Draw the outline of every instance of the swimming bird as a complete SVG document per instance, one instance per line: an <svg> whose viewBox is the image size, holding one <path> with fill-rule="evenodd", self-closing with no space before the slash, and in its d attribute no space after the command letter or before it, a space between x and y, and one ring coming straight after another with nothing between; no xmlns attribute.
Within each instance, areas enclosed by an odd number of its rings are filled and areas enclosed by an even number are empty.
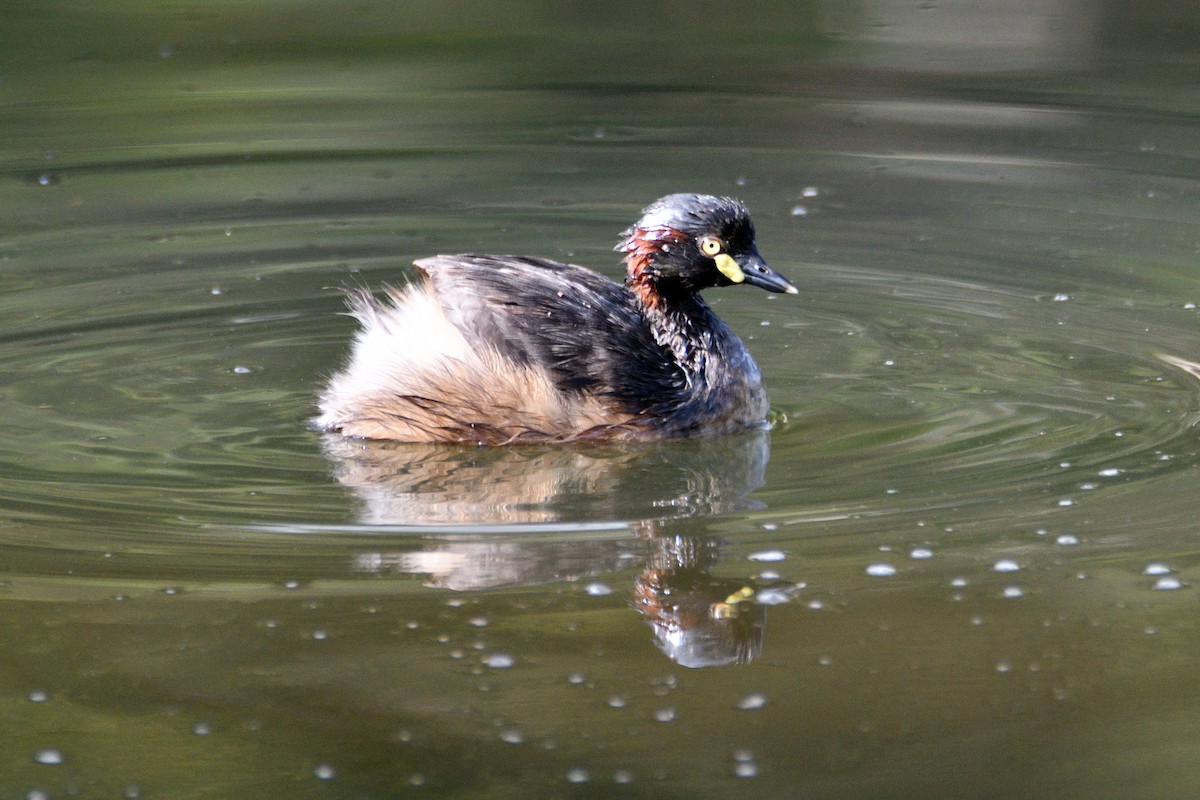
<svg viewBox="0 0 1200 800"><path fill-rule="evenodd" d="M347 290L349 311L360 323L347 365L333 376L319 399L318 430L366 439L490 444L587 439L640 439L730 432L764 425L770 407L760 371L745 345L699 296L702 289L748 283L771 292L798 293L795 286L766 263L758 250L748 209L736 199L699 194L671 194L650 204L615 249L624 254L627 270L623 285L580 266L535 257L479 254L440 255L415 261L421 278L402 288L387 287L381 300L365 289Z"/></svg>

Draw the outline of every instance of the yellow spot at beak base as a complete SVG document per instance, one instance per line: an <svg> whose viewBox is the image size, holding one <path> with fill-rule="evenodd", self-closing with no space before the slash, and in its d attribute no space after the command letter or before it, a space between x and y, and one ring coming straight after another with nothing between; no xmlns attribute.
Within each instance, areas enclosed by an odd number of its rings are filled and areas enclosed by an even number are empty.
<svg viewBox="0 0 1200 800"><path fill-rule="evenodd" d="M741 283L745 281L745 276L742 270L735 260L727 254L723 253L714 256L714 258L717 268L727 279L734 283Z"/></svg>

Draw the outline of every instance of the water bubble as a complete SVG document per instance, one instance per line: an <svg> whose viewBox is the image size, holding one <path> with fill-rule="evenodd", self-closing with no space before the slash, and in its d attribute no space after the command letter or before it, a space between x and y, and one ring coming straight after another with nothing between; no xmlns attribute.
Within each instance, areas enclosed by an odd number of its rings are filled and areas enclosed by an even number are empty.
<svg viewBox="0 0 1200 800"><path fill-rule="evenodd" d="M621 769L614 772L612 778L615 784L628 784L633 782L634 776L632 772L624 769Z"/></svg>
<svg viewBox="0 0 1200 800"><path fill-rule="evenodd" d="M567 676L568 682L573 685L583 685L586 681L586 676L581 673L572 673Z"/></svg>
<svg viewBox="0 0 1200 800"><path fill-rule="evenodd" d="M508 729L501 732L499 738L504 742L510 744L520 744L524 742L525 738L521 732L515 729Z"/></svg>
<svg viewBox="0 0 1200 800"><path fill-rule="evenodd" d="M1055 540L1056 544L1066 546L1076 545L1080 542L1077 537L1071 534L1062 534L1057 536Z"/></svg>
<svg viewBox="0 0 1200 800"><path fill-rule="evenodd" d="M1053 300L1055 302L1064 302L1068 301L1072 299L1070 295L1065 293L1059 293L1054 295Z"/></svg>
<svg viewBox="0 0 1200 800"><path fill-rule="evenodd" d="M427 780L425 775L420 772L415 772L410 775L408 781L411 786L424 786Z"/></svg>
<svg viewBox="0 0 1200 800"><path fill-rule="evenodd" d="M61 751L51 748L45 748L37 751L34 755L34 762L45 765L60 765L65 761L65 757Z"/></svg>
<svg viewBox="0 0 1200 800"><path fill-rule="evenodd" d="M790 212L792 216L806 216L808 212L806 207L802 205L797 205L792 208Z"/></svg>
<svg viewBox="0 0 1200 800"><path fill-rule="evenodd" d="M469 624L474 627L486 627L489 625L489 621L486 617L482 616L477 616L469 619Z"/></svg>
<svg viewBox="0 0 1200 800"><path fill-rule="evenodd" d="M963 577L955 577L950 581L950 585L955 588L965 588L968 584L968 580Z"/></svg>
<svg viewBox="0 0 1200 800"><path fill-rule="evenodd" d="M568 770L565 777L567 781L573 784L582 784L588 782L590 779L590 773L585 769L576 767Z"/></svg>
<svg viewBox="0 0 1200 800"><path fill-rule="evenodd" d="M515 663L514 657L509 654L502 652L495 652L484 657L483 662L486 666L495 669L504 669L513 667Z"/></svg>
<svg viewBox="0 0 1200 800"><path fill-rule="evenodd" d="M611 595L613 591L610 587L605 584L597 582L593 582L588 584L585 588L586 593L591 596L596 597Z"/></svg>
<svg viewBox="0 0 1200 800"><path fill-rule="evenodd" d="M809 186L804 188L802 192L802 196L806 198L810 198L818 196L819 192L818 188L814 186Z"/></svg>
<svg viewBox="0 0 1200 800"><path fill-rule="evenodd" d="M1001 559L994 563L993 567L994 571L1004 573L1015 572L1020 570L1020 566L1015 560L1009 559Z"/></svg>
<svg viewBox="0 0 1200 800"><path fill-rule="evenodd" d="M1012 671L1012 666L1011 662L1005 661L999 661L995 666L996 672L1001 673L1007 673Z"/></svg>
<svg viewBox="0 0 1200 800"><path fill-rule="evenodd" d="M811 599L807 604L807 608L817 611L822 610L826 607L824 601L817 599Z"/></svg>
<svg viewBox="0 0 1200 800"><path fill-rule="evenodd" d="M193 734L199 736L206 736L212 733L211 725L206 722L197 722L192 727Z"/></svg>
<svg viewBox="0 0 1200 800"><path fill-rule="evenodd" d="M332 766L326 763L320 763L314 769L314 775L320 780L332 780L336 775L336 771Z"/></svg>
<svg viewBox="0 0 1200 800"><path fill-rule="evenodd" d="M1059 500L1057 504L1060 507L1069 507L1074 505L1074 501L1069 498L1065 498Z"/></svg>
<svg viewBox="0 0 1200 800"><path fill-rule="evenodd" d="M1116 468L1106 468L1100 470L1097 474L1103 477L1116 477L1122 474L1123 470Z"/></svg>
<svg viewBox="0 0 1200 800"><path fill-rule="evenodd" d="M747 181L746 176L738 176L735 180L735 184L738 186L745 186Z"/></svg>
<svg viewBox="0 0 1200 800"><path fill-rule="evenodd" d="M41 703L49 700L49 695L46 691L40 690L33 690L27 695L28 700L35 703Z"/></svg>
<svg viewBox="0 0 1200 800"><path fill-rule="evenodd" d="M759 709L765 706L767 701L766 695L760 692L756 692L745 696L738 701L737 706L738 710L754 710Z"/></svg>
<svg viewBox="0 0 1200 800"><path fill-rule="evenodd" d="M1177 590L1183 588L1183 583L1177 577L1171 576L1165 576L1159 578L1155 583L1153 589L1161 591Z"/></svg>
<svg viewBox="0 0 1200 800"><path fill-rule="evenodd" d="M865 570L867 575L875 577L887 577L895 575L897 570L895 566L889 563L883 562L879 562L868 565Z"/></svg>
<svg viewBox="0 0 1200 800"><path fill-rule="evenodd" d="M612 708L624 708L627 704L627 697L620 695L612 695L607 700L607 704Z"/></svg>
<svg viewBox="0 0 1200 800"><path fill-rule="evenodd" d="M1025 592L1020 586L1009 586L1004 588L1003 593L1003 597L1011 599L1012 598L1019 598L1024 596Z"/></svg>
<svg viewBox="0 0 1200 800"><path fill-rule="evenodd" d="M665 707L657 710L654 713L654 719L659 722L664 723L673 722L676 718L676 709L672 707Z"/></svg>
<svg viewBox="0 0 1200 800"><path fill-rule="evenodd" d="M1168 574L1172 571L1168 564L1159 562L1155 562L1147 565L1144 570L1143 574L1150 576L1157 575L1164 575Z"/></svg>
<svg viewBox="0 0 1200 800"><path fill-rule="evenodd" d="M249 374L255 371L250 367L238 365L233 368L232 373L240 375Z"/></svg>
<svg viewBox="0 0 1200 800"><path fill-rule="evenodd" d="M781 550L765 550L752 553L747 556L748 560L760 562L777 562L785 560L787 557L786 553Z"/></svg>
<svg viewBox="0 0 1200 800"><path fill-rule="evenodd" d="M910 558L917 560L929 559L933 557L933 553L931 549L922 547L912 549L910 554Z"/></svg>
<svg viewBox="0 0 1200 800"><path fill-rule="evenodd" d="M754 777L758 774L758 769L753 751L745 748L737 750L733 753L734 765L734 772L735 776L745 778Z"/></svg>
<svg viewBox="0 0 1200 800"><path fill-rule="evenodd" d="M763 605L778 605L786 603L790 601L789 595L784 591L777 589L765 589L755 594L755 601Z"/></svg>

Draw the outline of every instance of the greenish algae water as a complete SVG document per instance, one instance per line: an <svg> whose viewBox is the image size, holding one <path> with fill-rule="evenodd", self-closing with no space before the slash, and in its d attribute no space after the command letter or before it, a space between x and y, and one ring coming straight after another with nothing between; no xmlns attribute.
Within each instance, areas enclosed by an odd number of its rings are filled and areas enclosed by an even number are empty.
<svg viewBox="0 0 1200 800"><path fill-rule="evenodd" d="M752 14L712 4L693 7L327 3L37 4L6 11L0 37L0 391L6 424L0 438L0 798L122 797L1190 797L1197 782L1197 421L1200 416L1200 105L1195 15L1165 3L1124 10L1102 4L767 4ZM414 257L480 249L564 258L619 276L615 238L655 196L683 189L738 195L754 210L762 252L803 290L797 298L726 289L709 298L753 348L771 389L777 424L765 434L631 447L437 448L328 442L305 428L320 384L343 358L352 328L334 286L404 281Z"/></svg>

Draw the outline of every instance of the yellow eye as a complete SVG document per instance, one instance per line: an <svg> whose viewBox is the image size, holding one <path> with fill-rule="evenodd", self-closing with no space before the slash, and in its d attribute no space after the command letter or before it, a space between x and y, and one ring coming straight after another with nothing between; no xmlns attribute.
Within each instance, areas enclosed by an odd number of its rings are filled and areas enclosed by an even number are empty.
<svg viewBox="0 0 1200 800"><path fill-rule="evenodd" d="M700 239L699 245L701 252L710 257L714 256L722 252L724 248L723 244L720 239L712 236L706 236Z"/></svg>

